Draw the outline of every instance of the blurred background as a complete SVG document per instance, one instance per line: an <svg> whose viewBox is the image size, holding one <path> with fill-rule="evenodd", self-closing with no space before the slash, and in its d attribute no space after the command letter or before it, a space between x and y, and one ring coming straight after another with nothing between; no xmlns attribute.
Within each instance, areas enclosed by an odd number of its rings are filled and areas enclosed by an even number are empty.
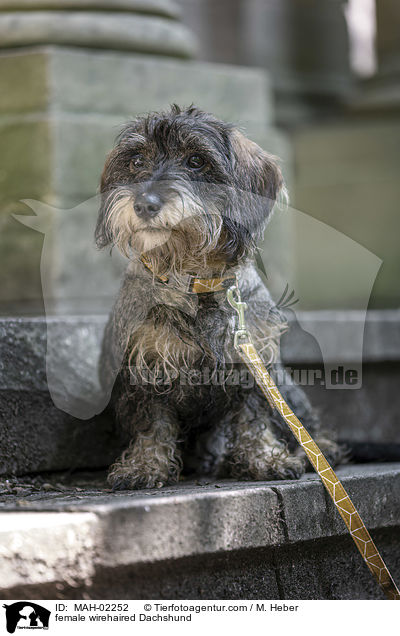
<svg viewBox="0 0 400 636"><path fill-rule="evenodd" d="M40 265L44 235L20 223L10 215L30 213L21 199L40 200L58 208L70 209L95 195L104 160L122 123L138 113L165 108L174 101L181 105L195 104L241 126L252 139L280 157L290 193L290 205L334 229L332 234L319 224L317 236L299 216L277 212L277 226L263 249L267 259L278 271L277 294L289 280L303 309L336 308L365 308L379 265L374 257L351 261L337 235L341 232L383 261L371 293L370 308L397 308L400 296L398 234L400 131L400 3L395 0L0 0L0 308L2 313L43 313ZM77 309L71 297L82 295L80 280L84 266L85 239L91 241L94 215L74 215L51 223L52 244L47 248L47 292L54 300L54 307L62 312Z"/></svg>

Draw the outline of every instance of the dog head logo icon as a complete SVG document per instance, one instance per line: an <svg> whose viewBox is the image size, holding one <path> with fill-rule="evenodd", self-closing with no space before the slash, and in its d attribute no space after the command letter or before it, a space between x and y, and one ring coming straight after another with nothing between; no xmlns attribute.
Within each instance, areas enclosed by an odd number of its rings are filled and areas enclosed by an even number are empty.
<svg viewBox="0 0 400 636"><path fill-rule="evenodd" d="M48 629L49 621L51 612L45 608L35 603L28 601L23 601L21 602L17 602L10 605L3 605L6 611L6 626L8 633L13 634L16 629Z"/></svg>

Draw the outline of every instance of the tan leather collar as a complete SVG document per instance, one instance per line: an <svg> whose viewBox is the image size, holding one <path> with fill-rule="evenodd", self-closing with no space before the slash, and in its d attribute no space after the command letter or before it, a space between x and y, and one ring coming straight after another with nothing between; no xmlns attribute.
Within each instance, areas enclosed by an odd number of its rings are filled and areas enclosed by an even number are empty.
<svg viewBox="0 0 400 636"><path fill-rule="evenodd" d="M235 284L236 280L235 275L225 276L221 276L213 278L201 278L189 275L184 278L184 287L186 292L200 294L220 292L225 291L231 286ZM141 254L140 259L144 266L155 276L157 280L165 284L167 284L171 282L169 277L165 275L158 275L154 273L150 263L144 254Z"/></svg>

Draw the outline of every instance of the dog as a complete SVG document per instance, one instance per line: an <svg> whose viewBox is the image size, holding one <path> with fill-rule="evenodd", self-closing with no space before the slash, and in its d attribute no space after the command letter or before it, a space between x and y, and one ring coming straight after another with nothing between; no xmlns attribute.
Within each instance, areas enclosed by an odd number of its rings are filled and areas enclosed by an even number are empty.
<svg viewBox="0 0 400 636"><path fill-rule="evenodd" d="M183 474L251 480L296 479L304 473L306 462L289 430L277 412L273 411L256 385L241 380L244 369L235 358L233 347L234 311L226 301L226 288L238 282L243 300L248 304L247 320L252 339L268 367L279 367L279 338L285 324L254 264L255 249L284 184L277 160L249 139L236 127L194 107L183 108L173 105L168 112L151 113L127 123L106 161L100 182L101 203L95 235L97 247L115 246L130 260L115 306L106 327L100 361L100 376L105 383L113 373L115 378L110 404L118 427L130 444L110 469L108 479L114 489L153 488L175 483ZM286 400L334 464L341 458L337 444L319 432L319 422L302 390L288 379L280 388Z"/></svg>

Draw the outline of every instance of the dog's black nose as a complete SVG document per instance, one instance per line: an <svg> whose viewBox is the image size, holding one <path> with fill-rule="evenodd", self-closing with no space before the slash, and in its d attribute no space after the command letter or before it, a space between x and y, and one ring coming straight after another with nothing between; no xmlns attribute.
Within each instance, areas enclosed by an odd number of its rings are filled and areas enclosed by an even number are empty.
<svg viewBox="0 0 400 636"><path fill-rule="evenodd" d="M157 193L151 192L145 192L138 195L135 201L134 206L135 211L138 216L142 218L151 218L157 215L161 209L162 205L162 201L160 197Z"/></svg>

